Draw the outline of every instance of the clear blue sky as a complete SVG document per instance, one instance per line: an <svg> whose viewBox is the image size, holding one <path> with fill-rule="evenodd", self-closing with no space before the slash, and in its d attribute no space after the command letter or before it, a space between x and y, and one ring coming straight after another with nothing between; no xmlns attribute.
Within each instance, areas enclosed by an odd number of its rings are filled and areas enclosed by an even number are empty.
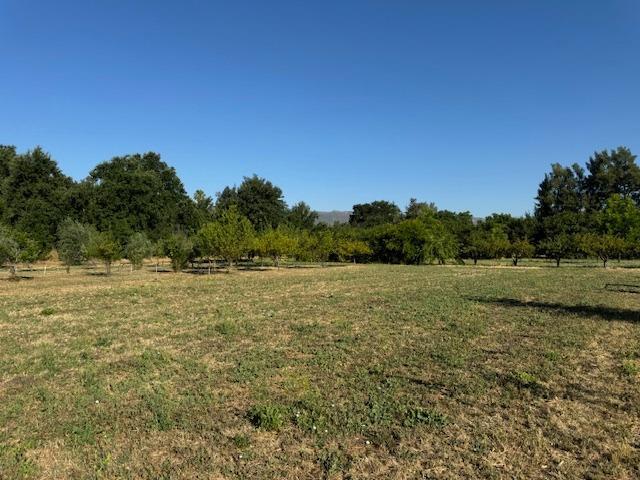
<svg viewBox="0 0 640 480"><path fill-rule="evenodd" d="M430 1L422 0L314 1L88 1L0 0L0 142L24 150L40 144L56 158L64 172L81 180L95 164L116 155L154 150L175 167L190 193L200 187L212 196L226 185L241 183L242 176L257 173L282 187L289 204L303 199L317 210L348 209L355 203L388 198L403 207L411 196L451 210L469 210L480 217L498 210L519 214L532 210L537 185L551 162L584 162L594 150L625 145L640 153L640 3L636 0L602 1Z"/></svg>

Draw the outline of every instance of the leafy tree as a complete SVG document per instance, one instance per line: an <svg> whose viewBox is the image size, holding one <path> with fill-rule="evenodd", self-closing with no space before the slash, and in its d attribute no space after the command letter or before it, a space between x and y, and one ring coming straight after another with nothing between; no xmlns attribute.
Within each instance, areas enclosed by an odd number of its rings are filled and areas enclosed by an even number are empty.
<svg viewBox="0 0 640 480"><path fill-rule="evenodd" d="M19 261L20 252L20 248L10 231L6 228L0 228L0 264L10 264L10 275L14 278L17 272L17 265Z"/></svg>
<svg viewBox="0 0 640 480"><path fill-rule="evenodd" d="M137 232L130 237L125 248L125 258L130 261L133 268L140 269L143 265L144 260L152 256L154 250L154 246L145 233L141 232Z"/></svg>
<svg viewBox="0 0 640 480"><path fill-rule="evenodd" d="M371 255L372 251L368 244L362 240L346 238L338 238L336 246L338 256L341 261L349 260L355 263L358 258L362 258Z"/></svg>
<svg viewBox="0 0 640 480"><path fill-rule="evenodd" d="M104 262L106 276L111 274L111 266L113 262L120 259L122 255L122 249L120 244L115 238L111 232L96 232L94 231L91 236L88 246L87 252L89 257Z"/></svg>
<svg viewBox="0 0 640 480"><path fill-rule="evenodd" d="M465 246L469 240L471 233L474 229L474 222L473 217L470 212L453 212L445 210L436 211L435 217L445 228L449 232L455 235L458 245Z"/></svg>
<svg viewBox="0 0 640 480"><path fill-rule="evenodd" d="M465 257L473 259L474 265L477 265L478 260L482 258L488 258L489 246L489 236L486 231L476 228L470 233L469 238L463 248L462 252Z"/></svg>
<svg viewBox="0 0 640 480"><path fill-rule="evenodd" d="M593 211L600 211L612 195L618 195L623 198L629 198L640 205L640 168L635 162L636 158L627 147L619 147L615 150L595 152L587 163L587 169L589 173L584 182L584 187L587 207Z"/></svg>
<svg viewBox="0 0 640 480"><path fill-rule="evenodd" d="M335 250L335 245L333 236L329 230L325 229L321 229L314 232L304 231L300 232L297 243L296 256L297 260L306 261L319 262L323 264L328 261L331 255Z"/></svg>
<svg viewBox="0 0 640 480"><path fill-rule="evenodd" d="M624 239L608 234L603 234L587 233L579 236L577 240L580 250L589 256L599 258L603 263L605 269L609 260L623 253L626 247Z"/></svg>
<svg viewBox="0 0 640 480"><path fill-rule="evenodd" d="M135 232L146 232L153 240L166 237L175 230L192 231L197 225L197 217L194 203L188 196L174 169L161 160L160 155L149 152L142 155L138 154L116 157L95 167L90 173L88 181L91 186L93 198L91 202L91 222L101 230L110 230L119 241L124 242Z"/></svg>
<svg viewBox="0 0 640 480"><path fill-rule="evenodd" d="M69 273L71 266L80 265L87 261L88 257L88 250L93 232L91 227L87 225L67 217L59 224L57 232L58 241L56 246L59 258L66 267L66 272Z"/></svg>
<svg viewBox="0 0 640 480"><path fill-rule="evenodd" d="M416 198L411 198L405 210L405 219L415 219L425 214L429 214L434 215L438 212L436 205L434 203L418 202Z"/></svg>
<svg viewBox="0 0 640 480"><path fill-rule="evenodd" d="M366 228L385 224L398 222L401 218L401 213L399 208L393 203L386 201L374 201L374 202L362 204L357 204L353 206L353 211L349 219L349 224L356 227L362 227Z"/></svg>
<svg viewBox="0 0 640 480"><path fill-rule="evenodd" d="M193 199L195 207L196 214L199 225L203 225L213 220L215 207L214 203L211 197L206 195L203 190L198 189L194 192Z"/></svg>
<svg viewBox="0 0 640 480"><path fill-rule="evenodd" d="M520 239L511 243L509 250L512 260L514 266L517 266L519 259L524 258L529 258L533 256L535 251L535 247L526 239Z"/></svg>
<svg viewBox="0 0 640 480"><path fill-rule="evenodd" d="M429 221L422 219L412 219L403 221L397 224L380 225L371 231L370 244L374 256L377 260L390 263L419 264L436 260L440 263L445 263L446 259L458 257L458 246L454 236L445 230L441 223L433 219Z"/></svg>
<svg viewBox="0 0 640 480"><path fill-rule="evenodd" d="M170 258L174 272L180 272L187 264L191 256L191 253L193 249L193 243L185 233L173 233L166 238L164 242L164 254Z"/></svg>
<svg viewBox="0 0 640 480"><path fill-rule="evenodd" d="M198 235L203 254L210 256L220 256L226 260L229 268L238 260L249 251L252 246L254 235L254 230L251 224L247 218L241 215L236 207L233 206L219 214L219 218L215 221L207 224L203 226Z"/></svg>
<svg viewBox="0 0 640 480"><path fill-rule="evenodd" d="M548 238L540 242L540 249L546 256L555 260L556 262L556 266L559 267L562 259L569 257L575 254L577 250L577 248L574 236L565 233L561 233L553 237Z"/></svg>
<svg viewBox="0 0 640 480"><path fill-rule="evenodd" d="M578 164L574 164L571 168L562 166L556 163L552 165L552 171L545 176L539 187L536 202L535 214L537 218L542 219L559 213L570 212L576 213L580 212L584 205L584 201L582 191L582 186L584 182L584 170Z"/></svg>
<svg viewBox="0 0 640 480"><path fill-rule="evenodd" d="M8 264L11 277L16 279L19 263L31 263L37 260L41 252L38 243L31 239L25 233L4 226L0 226L0 264Z"/></svg>
<svg viewBox="0 0 640 480"><path fill-rule="evenodd" d="M287 215L287 223L292 227L298 229L313 229L318 219L318 213L314 211L304 202L300 202L291 207Z"/></svg>
<svg viewBox="0 0 640 480"><path fill-rule="evenodd" d="M267 256L271 258L276 266L279 268L281 256L295 254L297 246L297 240L292 232L280 226L276 229L270 229L266 230L259 235L257 239L258 243L258 250L261 256Z"/></svg>
<svg viewBox="0 0 640 480"><path fill-rule="evenodd" d="M16 155L13 147L3 147L0 152L2 176L0 180L0 203L3 222L20 231L27 233L32 240L36 241L43 251L50 249L55 241L57 225L65 216L65 204L67 192L73 181L61 173L55 161L39 147L22 155Z"/></svg>
<svg viewBox="0 0 640 480"><path fill-rule="evenodd" d="M239 187L227 187L217 195L216 208L218 215L235 206L240 214L248 219L254 228L259 232L271 228L275 228L286 220L287 214L287 207L283 197L282 190L269 181L254 174L252 177L244 177L243 181Z"/></svg>
<svg viewBox="0 0 640 480"><path fill-rule="evenodd" d="M618 194L613 194L607 201L604 209L600 215L600 221L601 231L618 237L630 239L635 233L640 230L640 209L631 198L622 196Z"/></svg>

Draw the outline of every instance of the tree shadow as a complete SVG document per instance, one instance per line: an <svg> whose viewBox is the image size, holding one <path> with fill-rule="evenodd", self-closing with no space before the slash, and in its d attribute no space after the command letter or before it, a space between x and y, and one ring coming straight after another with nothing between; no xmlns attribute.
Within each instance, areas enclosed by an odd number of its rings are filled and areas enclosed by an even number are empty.
<svg viewBox="0 0 640 480"><path fill-rule="evenodd" d="M471 300L504 307L529 308L548 311L560 314L572 314L587 317L598 317L605 320L623 321L630 322L640 322L640 311L629 309L602 306L598 305L568 305L559 303L535 301L523 301L518 299L508 298L486 298L472 297Z"/></svg>
<svg viewBox="0 0 640 480"><path fill-rule="evenodd" d="M615 284L606 284L605 287L606 290L611 291L627 293L640 293L640 285L634 284Z"/></svg>

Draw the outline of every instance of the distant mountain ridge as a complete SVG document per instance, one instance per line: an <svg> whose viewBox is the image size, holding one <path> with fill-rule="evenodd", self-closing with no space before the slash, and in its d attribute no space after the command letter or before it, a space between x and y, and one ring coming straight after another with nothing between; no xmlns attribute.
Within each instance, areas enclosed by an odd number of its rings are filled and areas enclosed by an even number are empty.
<svg viewBox="0 0 640 480"><path fill-rule="evenodd" d="M348 223L351 211L340 211L335 210L331 211L318 211L318 218L316 223L324 223L330 226L336 223Z"/></svg>

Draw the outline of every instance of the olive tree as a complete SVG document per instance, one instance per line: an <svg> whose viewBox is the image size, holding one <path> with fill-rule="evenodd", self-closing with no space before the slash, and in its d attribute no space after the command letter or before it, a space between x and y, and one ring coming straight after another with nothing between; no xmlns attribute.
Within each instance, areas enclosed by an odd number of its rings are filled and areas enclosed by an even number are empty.
<svg viewBox="0 0 640 480"><path fill-rule="evenodd" d="M59 258L66 267L66 272L69 273L71 266L80 265L87 261L88 257L88 250L92 234L92 228L68 217L62 221L58 227L57 234L58 240L56 245Z"/></svg>
<svg viewBox="0 0 640 480"><path fill-rule="evenodd" d="M34 241L22 232L16 231L6 227L0 227L0 264L8 264L11 277L17 278L18 265L21 263L31 263L37 260L41 253L38 243Z"/></svg>
<svg viewBox="0 0 640 480"><path fill-rule="evenodd" d="M142 267L144 260L152 256L153 252L153 245L145 233L140 232L132 234L128 241L125 250L125 258L127 258L131 264L132 268L139 269Z"/></svg>

